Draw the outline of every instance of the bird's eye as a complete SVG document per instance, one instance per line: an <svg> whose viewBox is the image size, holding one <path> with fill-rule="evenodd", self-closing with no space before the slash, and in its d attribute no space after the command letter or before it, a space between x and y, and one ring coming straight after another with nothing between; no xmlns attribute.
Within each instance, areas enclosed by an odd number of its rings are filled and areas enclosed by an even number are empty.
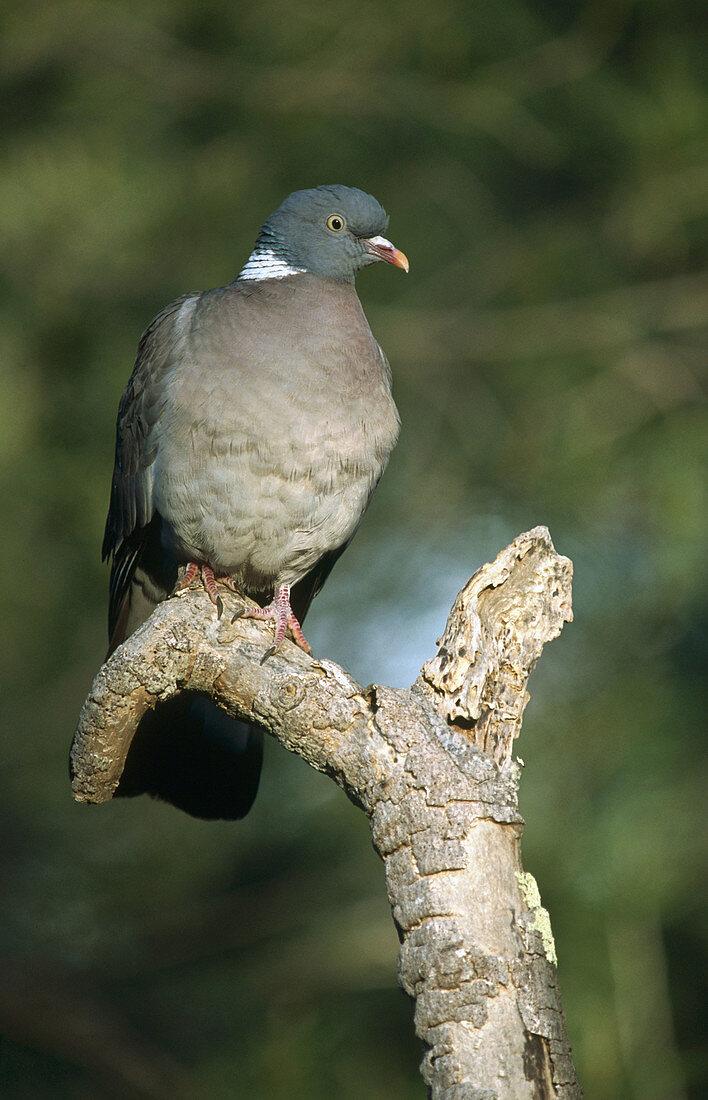
<svg viewBox="0 0 708 1100"><path fill-rule="evenodd" d="M327 227L332 231L337 233L343 230L345 225L344 218L338 214L331 214L327 220Z"/></svg>

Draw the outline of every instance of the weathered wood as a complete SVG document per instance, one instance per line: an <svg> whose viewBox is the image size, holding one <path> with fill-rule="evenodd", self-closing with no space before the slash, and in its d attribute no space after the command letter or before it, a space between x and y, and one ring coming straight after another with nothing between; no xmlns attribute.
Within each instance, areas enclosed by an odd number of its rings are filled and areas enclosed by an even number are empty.
<svg viewBox="0 0 708 1100"><path fill-rule="evenodd" d="M135 728L146 709L184 689L202 691L233 716L258 722L285 746L334 779L369 816L374 846L384 860L387 892L401 941L399 982L415 1002L415 1027L426 1051L421 1069L434 1100L516 1100L579 1097L559 992L552 932L533 877L523 871L519 852L522 827L517 798L521 767L511 756L527 699L526 683L546 641L557 636L571 616L571 562L556 554L546 528L538 527L520 537L475 574L455 600L437 655L428 661L410 691L373 685L365 690L333 662L309 657L289 642L262 666L259 662L268 643L267 628L251 620L217 620L205 592L195 589L158 607L148 622L119 648L97 675L81 714L72 750L73 791L78 801L106 802L115 792Z"/></svg>

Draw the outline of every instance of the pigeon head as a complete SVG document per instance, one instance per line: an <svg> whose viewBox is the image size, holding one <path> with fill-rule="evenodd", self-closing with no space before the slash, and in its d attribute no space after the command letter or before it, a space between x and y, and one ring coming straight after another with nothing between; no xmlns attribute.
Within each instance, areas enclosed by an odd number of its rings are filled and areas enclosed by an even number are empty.
<svg viewBox="0 0 708 1100"><path fill-rule="evenodd" d="M239 278L253 279L279 277L303 271L341 282L352 283L359 269L380 260L409 271L406 256L382 236L389 222L385 211L374 197L358 189L337 185L331 185L293 192L267 220L262 227L253 253Z"/></svg>

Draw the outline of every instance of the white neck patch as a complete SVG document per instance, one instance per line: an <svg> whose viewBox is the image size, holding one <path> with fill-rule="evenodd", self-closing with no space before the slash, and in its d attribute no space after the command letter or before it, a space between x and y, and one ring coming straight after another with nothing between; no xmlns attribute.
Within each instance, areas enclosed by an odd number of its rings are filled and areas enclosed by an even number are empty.
<svg viewBox="0 0 708 1100"><path fill-rule="evenodd" d="M240 280L255 281L284 278L298 273L302 273L305 269L293 267L269 249L260 249L253 252L238 276Z"/></svg>

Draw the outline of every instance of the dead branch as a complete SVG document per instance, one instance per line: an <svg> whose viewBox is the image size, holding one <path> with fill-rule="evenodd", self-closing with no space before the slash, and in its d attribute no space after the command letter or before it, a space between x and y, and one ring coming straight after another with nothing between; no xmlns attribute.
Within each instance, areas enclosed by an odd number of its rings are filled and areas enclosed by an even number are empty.
<svg viewBox="0 0 708 1100"><path fill-rule="evenodd" d="M522 535L474 575L455 600L437 655L428 660L410 691L373 685L365 690L333 662L309 657L290 643L261 666L268 629L252 620L217 619L205 592L196 589L160 605L147 623L120 647L99 672L83 707L72 749L73 792L78 801L103 802L114 796L138 721L149 708L183 690L203 692L232 716L259 723L286 747L335 780L369 818L374 846L384 860L388 895L402 944L398 980L415 1002L415 1026L426 1050L421 1069L434 1100L580 1098L563 1016L550 923L533 878L523 870L519 851L523 824L516 801L521 767L511 754L527 700L527 680L544 646L571 618L571 562L555 553L547 528L538 527Z"/></svg>

